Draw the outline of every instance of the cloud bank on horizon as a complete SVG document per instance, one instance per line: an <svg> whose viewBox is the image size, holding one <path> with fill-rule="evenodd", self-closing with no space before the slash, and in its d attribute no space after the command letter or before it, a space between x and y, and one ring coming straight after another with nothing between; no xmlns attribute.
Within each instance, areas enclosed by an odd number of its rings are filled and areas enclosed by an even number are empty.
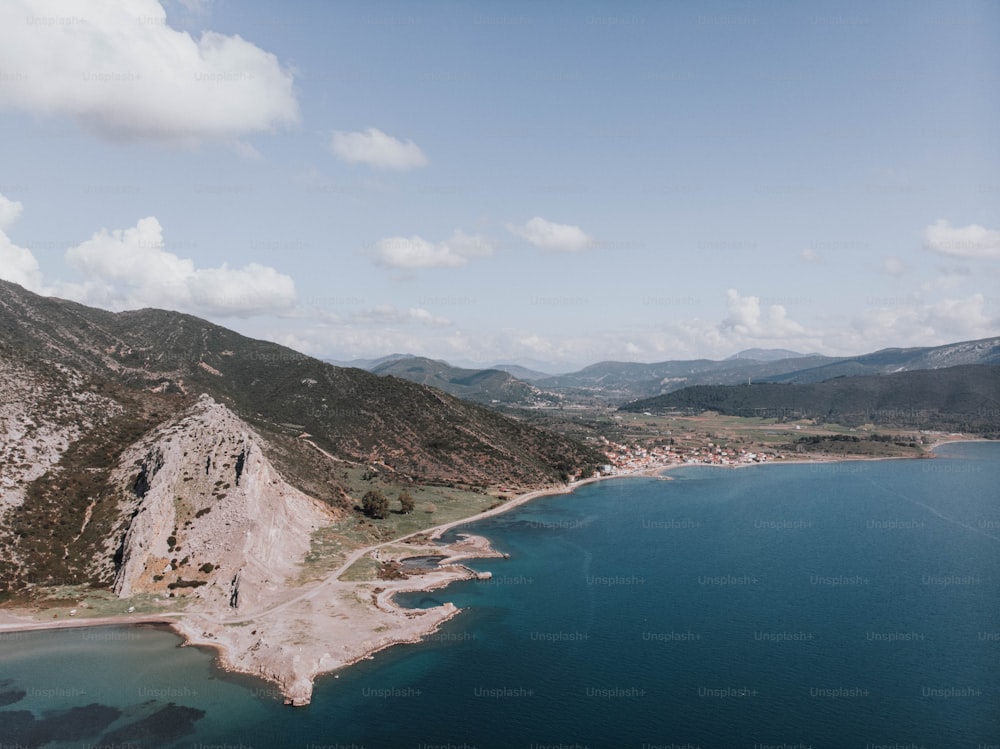
<svg viewBox="0 0 1000 749"><path fill-rule="evenodd" d="M995 201L1000 152L988 126L1000 115L1000 97L984 101L975 82L997 62L1000 11L963 0L940 8L967 23L943 25L938 14L906 13L905 3L853 8L866 23L836 24L851 8L829 14L764 8L752 23L724 24L728 16L641 3L643 24L597 24L594 13L518 4L495 16L524 18L516 25L476 23L493 15L426 6L415 23L403 25L350 1L334 9L294 2L280 8L252 1L239 9L206 0L104 0L84 4L53 0L11 0L0 5L0 138L5 168L0 183L0 277L33 290L115 310L157 306L201 315L319 356L346 359L402 351L465 362L519 361L568 368L606 359L719 358L751 346L837 354L986 337L1000 334L1000 208ZM502 52L546 27L561 27L558 63L529 44L516 60ZM881 55L880 32L895 32L901 59L927 63L903 79ZM812 93L815 112L790 110L785 102L800 87ZM820 47L853 53L843 66L803 52ZM940 112L922 106L927 88L945 92ZM816 88L818 80L849 82L851 108L836 87ZM970 45L962 29L977 23L983 42ZM610 51L600 62L582 53L596 43ZM958 135L948 112L966 112ZM864 100L865 130L851 119ZM938 36L933 52L922 42L929 28ZM911 105L919 113L904 121L897 111ZM787 112L780 128L766 114Z"/></svg>

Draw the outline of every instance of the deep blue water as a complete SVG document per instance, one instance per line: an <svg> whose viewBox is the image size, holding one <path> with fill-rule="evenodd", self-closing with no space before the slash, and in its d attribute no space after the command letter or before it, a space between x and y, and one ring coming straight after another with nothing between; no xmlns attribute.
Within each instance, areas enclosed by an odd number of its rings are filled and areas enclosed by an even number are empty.
<svg viewBox="0 0 1000 749"><path fill-rule="evenodd" d="M0 635L0 704L0 745L80 746L131 742L132 746L240 745L258 747L539 747L776 746L849 747L906 746L975 748L1000 744L1000 444L965 443L942 447L938 459L756 467L737 470L690 467L669 472L674 481L633 478L591 484L569 495L537 500L501 516L462 527L488 536L510 559L477 561L472 566L494 572L493 581L458 583L444 590L405 597L408 606L429 606L449 599L466 610L427 643L394 648L317 684L312 706L284 708L267 685L217 672L207 652L179 647L177 637L153 628L119 628Z"/></svg>

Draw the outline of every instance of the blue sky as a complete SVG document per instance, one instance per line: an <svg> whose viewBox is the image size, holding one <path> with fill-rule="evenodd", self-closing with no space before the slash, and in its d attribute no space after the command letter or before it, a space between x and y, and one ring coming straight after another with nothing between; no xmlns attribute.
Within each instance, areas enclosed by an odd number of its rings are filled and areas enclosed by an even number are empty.
<svg viewBox="0 0 1000 749"><path fill-rule="evenodd" d="M647 361L726 356L748 347L778 347L840 355L893 346L929 345L1000 334L1000 6L995 2L761 3L373 2L97 1L11 0L0 6L0 276L40 291L112 309L154 306L177 309L320 356L346 360L403 351L466 363L526 362L564 371L604 359Z"/></svg>

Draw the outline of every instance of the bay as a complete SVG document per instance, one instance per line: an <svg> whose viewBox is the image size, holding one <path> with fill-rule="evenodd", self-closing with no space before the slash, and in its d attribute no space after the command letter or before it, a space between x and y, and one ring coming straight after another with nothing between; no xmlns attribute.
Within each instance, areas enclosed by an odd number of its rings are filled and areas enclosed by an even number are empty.
<svg viewBox="0 0 1000 749"><path fill-rule="evenodd" d="M310 707L286 708L267 684L219 672L210 652L183 647L171 633L148 627L16 633L0 635L0 699L12 700L0 709L0 744L61 747L130 742L131 746L358 747L726 747L969 747L1000 744L1000 444L960 443L939 447L937 459L764 466L736 469L686 467L668 472L671 479L624 478L583 486L570 495L545 498L453 531L482 533L511 558L480 560L471 566L494 573L491 581L466 581L432 593L407 595L400 601L417 608L451 600L465 611L424 643L394 648L318 682Z"/></svg>

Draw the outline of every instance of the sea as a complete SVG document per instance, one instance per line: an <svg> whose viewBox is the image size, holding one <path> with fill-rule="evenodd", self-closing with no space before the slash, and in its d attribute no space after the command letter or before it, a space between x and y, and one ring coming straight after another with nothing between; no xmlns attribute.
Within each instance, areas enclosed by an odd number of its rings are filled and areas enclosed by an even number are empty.
<svg viewBox="0 0 1000 749"><path fill-rule="evenodd" d="M429 593L407 594L400 602L415 609L452 601L464 611L421 644L397 646L317 682L311 706L288 708L269 684L218 670L212 652L183 646L175 635L158 627L118 627L0 634L0 749L15 747L239 747L480 749L744 747L748 749L846 747L861 749L1000 749L1000 443L956 443L939 447L936 459L755 466L738 469L686 466L656 478L621 478L586 485L567 495L547 497L454 530L485 535L510 558L478 560L471 566L493 574L489 581L466 581Z"/></svg>

